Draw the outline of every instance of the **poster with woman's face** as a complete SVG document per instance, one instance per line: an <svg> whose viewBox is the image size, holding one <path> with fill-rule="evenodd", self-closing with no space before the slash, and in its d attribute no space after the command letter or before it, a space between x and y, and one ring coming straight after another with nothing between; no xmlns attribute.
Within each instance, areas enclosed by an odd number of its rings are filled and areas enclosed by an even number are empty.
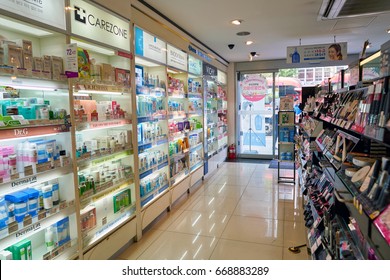
<svg viewBox="0 0 390 280"><path fill-rule="evenodd" d="M308 63L327 61L339 61L347 59L347 42L342 42L340 43L334 43L314 45L299 46L287 47L287 63L301 63L310 62Z"/></svg>

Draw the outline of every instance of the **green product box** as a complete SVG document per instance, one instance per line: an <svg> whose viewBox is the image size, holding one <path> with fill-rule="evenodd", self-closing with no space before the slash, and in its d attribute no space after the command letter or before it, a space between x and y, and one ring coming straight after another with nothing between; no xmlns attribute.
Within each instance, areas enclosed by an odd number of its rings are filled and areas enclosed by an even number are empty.
<svg viewBox="0 0 390 280"><path fill-rule="evenodd" d="M27 239L25 239L13 245L6 249L12 253L13 260L32 260L32 250L31 241Z"/></svg>
<svg viewBox="0 0 390 280"><path fill-rule="evenodd" d="M116 213L120 211L122 209L130 205L131 205L131 193L130 189L126 189L122 191L121 192L114 195L113 198L114 213Z"/></svg>

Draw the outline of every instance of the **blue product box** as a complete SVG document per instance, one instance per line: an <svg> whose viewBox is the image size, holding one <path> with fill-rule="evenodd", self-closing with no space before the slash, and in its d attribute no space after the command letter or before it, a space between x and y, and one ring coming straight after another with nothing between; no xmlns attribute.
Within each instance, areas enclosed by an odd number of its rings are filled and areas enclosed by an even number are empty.
<svg viewBox="0 0 390 280"><path fill-rule="evenodd" d="M20 191L21 192L16 192L9 194L5 195L5 200L9 203L13 203L14 205L14 211L15 219L18 223L23 222L24 217L27 215L28 210L27 206L28 200L28 194L25 193Z"/></svg>
<svg viewBox="0 0 390 280"><path fill-rule="evenodd" d="M32 217L36 217L38 213L39 203L39 191L35 189L31 188L27 188L27 189L21 191L28 195L28 214L32 216Z"/></svg>

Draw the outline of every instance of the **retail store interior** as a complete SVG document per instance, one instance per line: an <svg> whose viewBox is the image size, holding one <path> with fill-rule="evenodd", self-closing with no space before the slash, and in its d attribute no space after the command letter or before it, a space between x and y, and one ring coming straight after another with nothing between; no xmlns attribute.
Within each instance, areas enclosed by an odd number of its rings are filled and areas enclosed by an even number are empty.
<svg viewBox="0 0 390 280"><path fill-rule="evenodd" d="M130 0L123 1L58 0L54 1L1 1L0 13L0 260L335 260L390 260L390 1L377 1L369 4L362 0L273 1L243 0L186 1Z"/></svg>

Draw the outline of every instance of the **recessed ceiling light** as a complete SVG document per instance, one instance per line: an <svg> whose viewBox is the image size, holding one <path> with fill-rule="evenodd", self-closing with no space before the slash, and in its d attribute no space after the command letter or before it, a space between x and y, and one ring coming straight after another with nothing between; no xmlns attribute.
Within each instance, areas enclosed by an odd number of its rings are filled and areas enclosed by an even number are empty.
<svg viewBox="0 0 390 280"><path fill-rule="evenodd" d="M236 33L236 35L241 36L245 36L250 35L250 32L246 31L244 31Z"/></svg>
<svg viewBox="0 0 390 280"><path fill-rule="evenodd" d="M249 40L245 42L246 45L250 45L254 43L255 42Z"/></svg>
<svg viewBox="0 0 390 280"><path fill-rule="evenodd" d="M236 19L234 20L232 20L231 23L235 25L240 25L243 21L244 20Z"/></svg>
<svg viewBox="0 0 390 280"><path fill-rule="evenodd" d="M387 30L387 34L388 32L390 35L390 28L388 28Z"/></svg>

